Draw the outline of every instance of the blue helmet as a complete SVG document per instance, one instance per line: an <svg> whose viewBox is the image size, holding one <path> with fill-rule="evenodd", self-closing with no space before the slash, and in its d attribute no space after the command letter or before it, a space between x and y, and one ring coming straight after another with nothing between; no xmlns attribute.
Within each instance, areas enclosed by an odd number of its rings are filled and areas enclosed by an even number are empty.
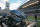
<svg viewBox="0 0 40 27"><path fill-rule="evenodd" d="M17 10L13 10L9 11L12 12L17 15L20 16L22 14Z"/></svg>
<svg viewBox="0 0 40 27"><path fill-rule="evenodd" d="M24 12L16 10L12 10L11 12L17 15L22 17L24 20L26 18Z"/></svg>

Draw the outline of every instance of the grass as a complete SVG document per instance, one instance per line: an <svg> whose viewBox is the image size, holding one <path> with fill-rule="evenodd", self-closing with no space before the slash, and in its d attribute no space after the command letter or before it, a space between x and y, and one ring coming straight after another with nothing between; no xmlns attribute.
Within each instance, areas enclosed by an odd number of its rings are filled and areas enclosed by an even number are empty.
<svg viewBox="0 0 40 27"><path fill-rule="evenodd" d="M35 19L35 17L33 16L29 16L26 18L31 19ZM38 15L37 20L40 20L40 17Z"/></svg>
<svg viewBox="0 0 40 27"><path fill-rule="evenodd" d="M34 16L29 16L26 18L30 19L34 19Z"/></svg>
<svg viewBox="0 0 40 27"><path fill-rule="evenodd" d="M37 19L40 20L40 16L38 16Z"/></svg>
<svg viewBox="0 0 40 27"><path fill-rule="evenodd" d="M37 22L37 27L40 27L40 21Z"/></svg>
<svg viewBox="0 0 40 27"><path fill-rule="evenodd" d="M35 19L35 17L33 16L28 16L27 19ZM40 21L37 21L37 27L40 27ZM40 20L40 16L37 16L37 20Z"/></svg>

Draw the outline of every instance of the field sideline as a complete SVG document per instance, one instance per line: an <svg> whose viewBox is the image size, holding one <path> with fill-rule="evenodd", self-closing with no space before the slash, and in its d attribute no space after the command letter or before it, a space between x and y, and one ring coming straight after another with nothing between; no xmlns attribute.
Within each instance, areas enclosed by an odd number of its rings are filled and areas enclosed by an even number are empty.
<svg viewBox="0 0 40 27"><path fill-rule="evenodd" d="M27 19L35 19L35 17L33 16L28 16ZM40 16L37 16L37 20L40 20Z"/></svg>
<svg viewBox="0 0 40 27"><path fill-rule="evenodd" d="M27 19L30 19L35 20L35 17L33 16L28 16ZM37 21L37 27L40 27L40 21ZM40 20L40 16L37 16L37 20Z"/></svg>

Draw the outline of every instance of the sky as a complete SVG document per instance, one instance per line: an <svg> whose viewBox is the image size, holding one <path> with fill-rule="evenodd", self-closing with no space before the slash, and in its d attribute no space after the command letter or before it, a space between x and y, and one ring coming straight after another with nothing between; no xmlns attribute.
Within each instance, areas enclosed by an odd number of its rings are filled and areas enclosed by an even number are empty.
<svg viewBox="0 0 40 27"><path fill-rule="evenodd" d="M15 10L23 4L21 3L24 3L29 1L29 0L0 0L0 6L3 10L4 8L5 10L6 2L7 1L11 4L10 5L9 9L11 10ZM26 2L24 2L24 1L25 1Z"/></svg>

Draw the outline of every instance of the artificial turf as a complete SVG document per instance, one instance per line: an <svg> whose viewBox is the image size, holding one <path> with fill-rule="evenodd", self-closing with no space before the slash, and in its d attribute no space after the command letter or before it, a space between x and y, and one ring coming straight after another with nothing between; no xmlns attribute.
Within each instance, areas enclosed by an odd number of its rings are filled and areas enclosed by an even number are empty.
<svg viewBox="0 0 40 27"><path fill-rule="evenodd" d="M31 19L34 20L36 18L33 16L28 16L27 19ZM40 21L37 21L37 27L40 27ZM40 16L37 16L37 20L40 20Z"/></svg>
<svg viewBox="0 0 40 27"><path fill-rule="evenodd" d="M35 17L33 16L28 16L27 19L35 19ZM37 20L40 20L40 16L37 16Z"/></svg>

